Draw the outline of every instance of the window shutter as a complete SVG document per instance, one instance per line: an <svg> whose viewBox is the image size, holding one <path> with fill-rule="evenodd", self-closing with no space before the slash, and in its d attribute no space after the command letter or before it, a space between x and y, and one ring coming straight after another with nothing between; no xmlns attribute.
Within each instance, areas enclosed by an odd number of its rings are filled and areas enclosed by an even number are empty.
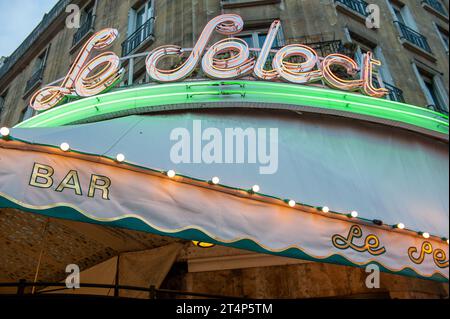
<svg viewBox="0 0 450 319"><path fill-rule="evenodd" d="M128 13L128 22L127 37L131 36L131 35L134 31L135 20L136 16L136 11L132 8L131 7Z"/></svg>

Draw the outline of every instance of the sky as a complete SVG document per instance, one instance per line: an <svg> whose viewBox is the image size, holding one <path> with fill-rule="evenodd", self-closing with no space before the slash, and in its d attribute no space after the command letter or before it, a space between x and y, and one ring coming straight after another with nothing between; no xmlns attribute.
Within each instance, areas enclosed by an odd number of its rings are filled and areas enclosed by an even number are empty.
<svg viewBox="0 0 450 319"><path fill-rule="evenodd" d="M0 56L9 56L22 42L40 22L45 14L59 1L57 0L0 0Z"/></svg>

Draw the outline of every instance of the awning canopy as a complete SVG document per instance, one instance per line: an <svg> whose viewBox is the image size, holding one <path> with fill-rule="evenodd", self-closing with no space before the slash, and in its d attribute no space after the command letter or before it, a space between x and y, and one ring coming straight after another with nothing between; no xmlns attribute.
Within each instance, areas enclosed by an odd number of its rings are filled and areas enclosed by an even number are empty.
<svg viewBox="0 0 450 319"><path fill-rule="evenodd" d="M100 122L101 116L91 114L84 119L94 123L58 126L80 109L85 100L62 106L67 113L51 110L12 130L8 139L0 140L0 207L10 207L56 217L110 225L192 240L197 240L283 256L362 267L371 263L378 264L384 271L438 280L448 281L448 245L443 238L448 236L448 146L444 139L445 124L433 123L436 119L432 114L426 123L409 123L410 127L375 120L337 117L322 114L292 112L294 106L282 111L274 101L253 102L253 108L245 108L237 101L225 101L229 107L199 112L203 104L191 101L184 111L146 115L129 115L118 110L104 118L125 116ZM267 145L266 151L277 149L276 161L249 161L246 154L242 163L206 162L202 156L198 162L193 158L195 134L200 134L200 140L208 127L224 135L228 128L259 129L277 128L277 144ZM192 133L188 138L192 152L189 163L175 163L170 155L176 142L170 135L181 127ZM126 103L136 106L144 96L134 94ZM114 103L114 92L98 98ZM412 126L428 132L423 135L410 132ZM248 191L255 183L262 188L259 192ZM67 143L71 150L61 151L60 143ZM218 185L210 182L213 176L221 177ZM211 141L211 137L200 143L201 149ZM172 169L177 175L171 178L165 173ZM270 166L269 173L261 174L261 168ZM124 161L117 161L116 154L124 154ZM406 229L394 228L399 223L405 223ZM424 114L416 114L413 107L409 110L423 120ZM431 232L430 238L423 238L422 232ZM51 121L54 125L43 125L41 121ZM221 103L216 98L209 103ZM405 123L396 118L395 123ZM94 106L83 105L90 110Z"/></svg>

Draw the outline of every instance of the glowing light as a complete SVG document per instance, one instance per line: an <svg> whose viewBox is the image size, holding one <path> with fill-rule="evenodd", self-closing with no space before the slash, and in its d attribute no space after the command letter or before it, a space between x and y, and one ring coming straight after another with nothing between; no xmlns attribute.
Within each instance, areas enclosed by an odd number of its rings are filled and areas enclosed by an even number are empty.
<svg viewBox="0 0 450 319"><path fill-rule="evenodd" d="M405 229L405 225L402 223L398 223L395 227L399 229Z"/></svg>
<svg viewBox="0 0 450 319"><path fill-rule="evenodd" d="M161 82L170 82L182 80L187 77L192 73L199 62L203 53L206 48L209 41L213 34L214 30L223 35L232 35L240 32L243 28L244 23L242 18L238 15L234 14L224 14L216 17L209 21L202 32L192 51L185 61L180 66L173 69L165 70L159 69L157 66L160 61L172 55L182 56L184 52L180 47L172 45L168 45L157 48L146 58L146 66L147 72L152 79ZM210 63L211 55L215 52L212 51L205 62ZM209 71L210 72L214 71L212 67Z"/></svg>
<svg viewBox="0 0 450 319"><path fill-rule="evenodd" d="M380 98L386 95L389 91L384 88L376 88L373 83L373 66L381 67L381 62L377 60L373 59L373 55L371 52L367 52L367 53L363 55L363 67L361 76L364 84L363 88L363 92L367 95Z"/></svg>
<svg viewBox="0 0 450 319"><path fill-rule="evenodd" d="M216 176L211 179L212 184L215 184L216 185L220 183L220 181L219 177L216 177Z"/></svg>
<svg viewBox="0 0 450 319"><path fill-rule="evenodd" d="M176 174L174 170L171 170L167 171L166 175L170 178L172 178L176 176Z"/></svg>
<svg viewBox="0 0 450 319"><path fill-rule="evenodd" d="M3 137L8 137L10 135L10 131L9 128L5 127L1 127L3 128L0 128L0 135Z"/></svg>
<svg viewBox="0 0 450 319"><path fill-rule="evenodd" d="M372 98L361 95L349 95L345 92L310 87L260 81L232 81L241 86L240 91L245 93L245 101L261 103L262 99L268 103L274 102L325 109L329 111L345 111L352 114L369 116L377 122L384 123L386 119L394 121L413 130L425 128L419 132L430 134L448 135L448 120L443 116L426 108L384 100ZM143 107L173 104L188 104L192 101L186 97L190 90L189 85L195 85L196 82L156 86L148 86L113 92L99 97L80 100L41 113L15 126L20 128L43 127L52 127L66 125L79 121L91 118L93 112L99 116L113 114L120 111L126 112L130 110L141 111ZM217 96L199 95L196 100L202 103L217 102ZM219 86L222 81L206 81L199 83L203 86ZM223 88L224 93L233 92L234 89Z"/></svg>
<svg viewBox="0 0 450 319"><path fill-rule="evenodd" d="M204 242L196 241L192 241L193 244L198 247L203 248L210 248L215 246L215 244L208 243Z"/></svg>
<svg viewBox="0 0 450 319"><path fill-rule="evenodd" d="M34 109L40 111L46 110L54 107L61 103L69 94L77 94L83 97L95 95L105 91L118 82L123 74L123 69L120 68L120 60L118 56L112 52L106 52L101 54L90 60L91 53L100 50L108 48L118 36L117 29L107 28L96 33L87 41L74 61L68 73L62 82L60 86L50 86L42 88L35 93L30 100L30 106ZM98 70L95 75L91 75L92 70Z"/></svg>
<svg viewBox="0 0 450 319"><path fill-rule="evenodd" d="M253 185L252 188L252 192L256 193L260 191L260 186L258 185Z"/></svg>
<svg viewBox="0 0 450 319"><path fill-rule="evenodd" d="M428 232L424 232L423 231L422 236L426 239L430 238L430 234Z"/></svg>
<svg viewBox="0 0 450 319"><path fill-rule="evenodd" d="M334 88L341 90L351 91L355 91L363 87L363 79L353 80L349 80L343 79L335 75L331 67L334 65L338 65L344 68L350 76L354 76L358 73L359 69L358 64L352 59L344 55L338 54L331 54L323 59L322 64L323 75L324 79L328 85Z"/></svg>
<svg viewBox="0 0 450 319"><path fill-rule="evenodd" d="M213 45L205 54L202 61L202 68L206 75L215 79L232 79L252 72L254 65L255 65L254 58L249 59L249 50L248 45L244 40L237 38L226 38ZM219 54L227 54L231 57L224 59L214 58Z"/></svg>
<svg viewBox="0 0 450 319"><path fill-rule="evenodd" d="M321 208L322 212L327 213L330 211L329 207L325 206Z"/></svg>
<svg viewBox="0 0 450 319"><path fill-rule="evenodd" d="M70 150L70 145L68 143L64 142L62 144L61 142L60 149L65 152L66 152Z"/></svg>
<svg viewBox="0 0 450 319"><path fill-rule="evenodd" d="M350 214L351 217L355 218L359 217L357 216L359 215L357 211L352 211Z"/></svg>
<svg viewBox="0 0 450 319"><path fill-rule="evenodd" d="M146 67L148 75L153 79L160 82L171 82L183 80L193 72L198 64L203 53L202 68L206 75L215 79L231 79L244 76L252 72L255 78L265 80L275 80L281 78L289 82L300 84L312 83L323 79L330 87L348 91L354 91L359 90L364 93L372 96L381 97L387 94L387 90L383 88L375 88L372 82L373 68L382 65L379 61L373 59L371 53L364 54L361 67L351 58L341 54L331 54L321 60L313 48L300 44L294 44L288 45L278 50L272 62L271 68L267 71L266 67L268 58L281 27L280 20L274 20L268 31L255 63L254 58L249 58L249 49L246 42L238 38L226 38L215 43L204 53L215 29L218 33L229 36L241 32L244 25L243 19L237 14L222 14L210 20L203 30L191 53L181 65L172 69L161 69L157 67L161 61L169 56L177 56L181 58L185 52L181 47L170 45L161 46L152 51L146 58ZM342 79L334 74L332 70L333 65L344 67L350 76L355 77L360 72L360 78L351 80ZM292 63L284 60L294 56L302 57L305 61L300 63ZM228 56L224 58L217 58L218 54Z"/></svg>
<svg viewBox="0 0 450 319"><path fill-rule="evenodd" d="M322 76L322 72L320 69L312 70L320 65L318 54L311 48L307 46L298 44L292 44L284 47L277 52L273 60L273 66L281 77L287 81L294 83L301 84L315 82L321 80ZM294 56L301 56L306 62L296 63L287 62L284 60Z"/></svg>
<svg viewBox="0 0 450 319"><path fill-rule="evenodd" d="M125 161L125 155L120 153L118 154L117 154L116 158L117 162L121 163Z"/></svg>
<svg viewBox="0 0 450 319"><path fill-rule="evenodd" d="M271 25L266 36L263 46L260 52L253 71L254 77L265 80L271 80L275 79L279 77L277 70L273 69L269 70L265 70L265 66L271 49L276 38L278 32L281 27L281 23L280 20L275 20Z"/></svg>
<svg viewBox="0 0 450 319"><path fill-rule="evenodd" d="M289 199L288 204L290 207L295 207L296 206L296 202L294 200L290 200Z"/></svg>

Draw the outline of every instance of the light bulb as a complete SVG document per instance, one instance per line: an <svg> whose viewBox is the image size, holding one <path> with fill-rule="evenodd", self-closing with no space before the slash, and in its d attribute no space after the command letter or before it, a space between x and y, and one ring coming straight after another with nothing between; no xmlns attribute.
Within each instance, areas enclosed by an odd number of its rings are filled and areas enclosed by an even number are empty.
<svg viewBox="0 0 450 319"><path fill-rule="evenodd" d="M167 171L167 176L170 178L172 178L176 176L176 174L174 170L171 170Z"/></svg>
<svg viewBox="0 0 450 319"><path fill-rule="evenodd" d="M423 234L422 232L422 236L426 239L430 238L430 234L426 232L424 232Z"/></svg>
<svg viewBox="0 0 450 319"><path fill-rule="evenodd" d="M396 228L401 229L405 229L405 225L402 223L398 223L396 226Z"/></svg>
<svg viewBox="0 0 450 319"><path fill-rule="evenodd" d="M446 243L449 244L449 239L448 240L447 238Z"/></svg>
<svg viewBox="0 0 450 319"><path fill-rule="evenodd" d="M121 153L120 153L118 154L117 154L116 158L117 162L120 162L121 163L125 161L125 155Z"/></svg>
<svg viewBox="0 0 450 319"><path fill-rule="evenodd" d="M0 135L3 137L5 137L9 136L10 132L9 128L5 127L1 127L3 128L0 128Z"/></svg>
<svg viewBox="0 0 450 319"><path fill-rule="evenodd" d="M61 142L60 149L65 152L66 152L70 150L70 145L68 143L64 142L62 144Z"/></svg>
<svg viewBox="0 0 450 319"><path fill-rule="evenodd" d="M323 206L321 210L323 211L321 212L328 213L330 211L329 207L325 206L324 207Z"/></svg>
<svg viewBox="0 0 450 319"><path fill-rule="evenodd" d="M296 206L296 202L293 200L289 200L288 205L291 207L295 207Z"/></svg>
<svg viewBox="0 0 450 319"><path fill-rule="evenodd" d="M359 214L358 213L357 211L352 211L350 215L352 216L350 217L357 218Z"/></svg>
<svg viewBox="0 0 450 319"><path fill-rule="evenodd" d="M220 180L219 177L216 176L211 179L212 184L216 184L215 185L219 184Z"/></svg>
<svg viewBox="0 0 450 319"><path fill-rule="evenodd" d="M256 193L260 191L260 189L259 185L255 185L252 187L252 191Z"/></svg>

